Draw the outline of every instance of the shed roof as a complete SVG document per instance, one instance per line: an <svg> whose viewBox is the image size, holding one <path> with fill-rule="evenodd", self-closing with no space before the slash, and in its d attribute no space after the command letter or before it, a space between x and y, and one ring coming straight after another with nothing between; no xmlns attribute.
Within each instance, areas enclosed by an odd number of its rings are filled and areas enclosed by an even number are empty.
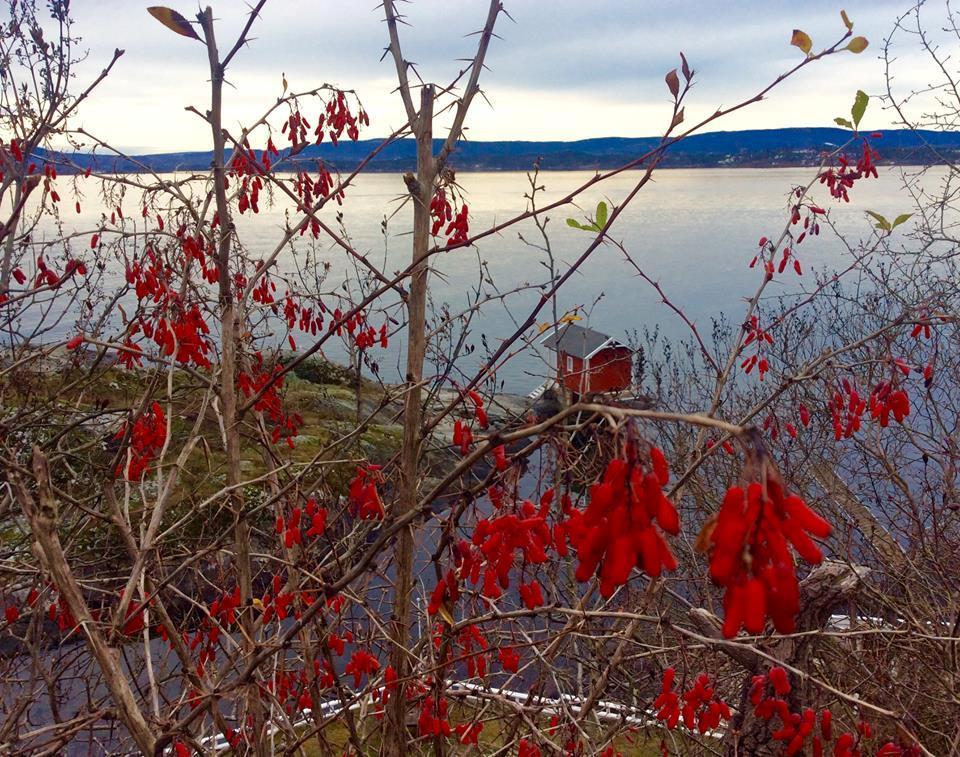
<svg viewBox="0 0 960 757"><path fill-rule="evenodd" d="M572 323L568 323L558 328L541 342L545 348L568 354L581 359L589 359L603 349L609 347L621 347L625 346L606 334Z"/></svg>

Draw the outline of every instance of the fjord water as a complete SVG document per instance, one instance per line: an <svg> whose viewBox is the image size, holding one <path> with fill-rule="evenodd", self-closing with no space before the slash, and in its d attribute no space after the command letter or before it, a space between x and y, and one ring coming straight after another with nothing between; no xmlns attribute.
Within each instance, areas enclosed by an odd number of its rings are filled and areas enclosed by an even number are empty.
<svg viewBox="0 0 960 757"><path fill-rule="evenodd" d="M790 191L817 175L811 168L769 169L680 169L659 171L616 222L612 234L652 279L659 281L666 295L709 334L709 318L723 312L736 320L759 281L760 272L748 268L761 236L777 237L785 225ZM464 248L432 258L431 289L434 309L448 305L451 313L458 313L477 298L531 286L501 301L488 302L470 319L468 343L478 348L464 363L472 367L483 363L482 336L491 350L516 329L540 299L540 286L549 279L546 253L520 240L544 244L534 224L528 220L480 241L475 249ZM618 249L605 244L564 285L558 296L559 313L580 307L586 324L622 340L627 331L659 324L667 337L685 337L688 328L660 302L660 297L648 283L639 278ZM356 248L393 272L409 264L409 202L388 223L385 235L379 222L401 204L404 185L399 174L372 174L360 178L342 206L344 224ZM858 182L848 203L836 202L819 183L811 196L830 212L831 220L854 247L874 231L865 208L891 217L913 210L909 196L903 192L903 174L914 171L889 168L877 179ZM470 225L473 232L507 220L526 208L530 185L525 173L465 173L457 176L470 210ZM582 210L570 205L550 211L547 228L558 274L564 272L592 241L594 235L566 226L567 217L582 219L602 200L619 205L642 175L628 171L598 185L576 199ZM807 239L797 250L806 273L800 278L790 268L767 292L774 295L812 286L812 269L840 267L850 260L845 246L823 223L821 236ZM546 364L529 351L504 362L496 375L508 391L523 392L531 390L546 372ZM560 198L589 179L590 172L548 172L539 176L538 207ZM328 248L321 256L332 263L329 282L337 282L353 268L342 251ZM400 379L398 338L391 343L390 358L382 361L382 377L388 381ZM271 225L263 218L241 224L269 244ZM552 308L548 305L536 320L550 321ZM291 263L284 258L281 271Z"/></svg>
<svg viewBox="0 0 960 757"><path fill-rule="evenodd" d="M744 299L754 292L761 274L748 268L761 236L777 238L787 222L790 190L816 177L814 168L660 169L617 221L611 234L680 309L709 335L711 317L724 313L736 322L743 315ZM476 246L434 256L431 260L431 306L435 316L456 315L480 298L507 296L487 302L470 315L465 343L476 349L459 363L458 370L472 370L525 320L549 279L546 253L519 238L544 246L536 226L529 219L481 240ZM603 244L565 284L558 295L559 314L580 307L583 323L624 341L628 331L658 324L667 338L684 338L688 328L661 303L659 294L625 261L621 250ZM358 177L341 207L331 202L319 215L334 229L342 212L342 228L353 246L390 275L409 264L411 206L400 174L369 174ZM816 184L811 197L830 212L831 220L854 249L874 232L867 208L890 218L915 209L902 184L917 169L885 168L878 178L858 182L848 203L834 201L823 186ZM505 221L527 209L530 184L523 172L458 173L457 179L469 208L472 233ZM577 198L579 208L571 205L550 210L547 228L557 272L562 274L590 244L594 235L567 226L566 218L586 219L601 199L618 206L641 178L641 172L626 172L598 184ZM309 289L325 292L338 289L347 277L354 296L359 268L343 250L322 237L315 244L307 234L282 251L277 270L284 275L302 275ZM768 288L768 295L798 292L813 285L812 270L839 268L849 262L849 251L824 223L820 237L809 238L797 251L805 272L800 278L790 268ZM271 206L261 197L261 213L236 217L241 241L252 259L267 257L277 244L292 204L281 199ZM508 392L525 393L540 383L548 365L535 350L525 350L498 366L497 381ZM537 205L541 207L589 181L592 172L545 172L538 177ZM387 350L371 350L385 382L402 381L403 330L398 331ZM90 205L68 221L87 230L95 226L103 208ZM345 360L344 343L331 339L323 353L333 360ZM331 266L320 284L312 273L324 264ZM536 322L550 322L553 308L547 304ZM128 214L138 201L128 194L123 207ZM307 336L295 333L299 348L311 344ZM395 307L390 314L400 324L404 316ZM285 341L282 330L273 329L276 342ZM931 172L923 183L934 182L939 174ZM323 297L330 309L337 305L332 297ZM378 314L370 319L378 328L383 319ZM525 332L531 340L538 335L535 327Z"/></svg>

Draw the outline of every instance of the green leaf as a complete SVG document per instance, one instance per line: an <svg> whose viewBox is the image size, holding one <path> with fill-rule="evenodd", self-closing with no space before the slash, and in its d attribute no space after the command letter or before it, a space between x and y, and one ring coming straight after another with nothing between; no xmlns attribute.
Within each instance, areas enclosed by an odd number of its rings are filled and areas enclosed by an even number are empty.
<svg viewBox="0 0 960 757"><path fill-rule="evenodd" d="M583 231L592 232L598 232L602 229L595 223L588 224L579 222L574 219L568 219L567 224L572 227Z"/></svg>
<svg viewBox="0 0 960 757"><path fill-rule="evenodd" d="M869 96L861 90L858 90L856 94L855 100L851 110L854 124L857 128L864 114L869 100Z"/></svg>
<svg viewBox="0 0 960 757"><path fill-rule="evenodd" d="M850 40L846 49L855 54L861 53L868 47L869 43L866 37L858 36Z"/></svg>
<svg viewBox="0 0 960 757"><path fill-rule="evenodd" d="M600 201L597 206L595 219L598 230L606 226L608 215L608 207L604 201Z"/></svg>
<svg viewBox="0 0 960 757"><path fill-rule="evenodd" d="M833 120L837 125L848 128L852 130L854 127L852 123L848 119L840 117L838 117Z"/></svg>
<svg viewBox="0 0 960 757"><path fill-rule="evenodd" d="M904 223L912 217L912 213L906 213L897 216L894 220L892 224L892 228L895 228L900 225Z"/></svg>
<svg viewBox="0 0 960 757"><path fill-rule="evenodd" d="M809 55L812 48L812 40L808 34L798 29L794 29L792 35L790 44L797 47L802 50L805 54Z"/></svg>
<svg viewBox="0 0 960 757"><path fill-rule="evenodd" d="M178 12L169 8L160 6L152 6L147 8L148 12L169 29L180 35L199 40L201 39L196 33L190 23Z"/></svg>
<svg viewBox="0 0 960 757"><path fill-rule="evenodd" d="M889 221L883 216L871 210L866 210L865 212L876 220L877 222L876 228L887 231L893 230Z"/></svg>

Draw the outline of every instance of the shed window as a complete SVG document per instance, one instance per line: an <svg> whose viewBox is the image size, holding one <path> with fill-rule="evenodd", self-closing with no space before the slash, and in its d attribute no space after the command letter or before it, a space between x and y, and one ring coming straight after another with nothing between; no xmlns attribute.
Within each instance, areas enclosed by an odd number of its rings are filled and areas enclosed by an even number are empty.
<svg viewBox="0 0 960 757"><path fill-rule="evenodd" d="M566 358L566 369L568 373L572 373L574 369L574 364L573 357L568 355Z"/></svg>

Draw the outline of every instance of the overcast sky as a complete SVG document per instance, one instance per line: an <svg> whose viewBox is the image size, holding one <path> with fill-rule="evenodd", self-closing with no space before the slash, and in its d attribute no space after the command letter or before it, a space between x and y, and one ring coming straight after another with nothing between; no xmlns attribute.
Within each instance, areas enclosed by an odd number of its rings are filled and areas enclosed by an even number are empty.
<svg viewBox="0 0 960 757"><path fill-rule="evenodd" d="M670 112L663 74L678 64L678 51L684 51L698 75L687 109L688 121L750 96L803 55L788 43L794 26L809 32L818 50L843 34L839 11L844 6L858 33L869 37L872 46L862 55L842 54L820 62L774 91L770 99L716 124L716 129L831 125L834 116L847 114L856 89L879 93L883 85L883 66L877 55L898 14L908 7L905 0L732 0L506 0L506 7L516 22L501 17L481 84L491 104L478 100L468 120L470 139L577 139L602 136L650 136L662 130ZM109 58L114 46L127 50L114 72L80 113L80 122L94 133L130 151L174 151L209 148L209 131L198 117L183 110L188 105L207 106L206 56L200 43L171 33L149 16L140 0L72 0L77 32L91 53L80 78L94 74ZM261 20L254 27L252 43L235 58L228 73L225 120L230 127L255 117L280 94L282 71L294 88L309 88L327 82L358 91L372 119L367 136L386 135L403 120L391 61L380 61L387 33L376 0L268 0ZM404 51L426 80L447 83L458 69L457 59L472 55L476 37L466 36L482 25L487 0L414 0L402 7L411 26L401 28ZM244 21L247 4L243 0L221 0L214 6L220 47L229 47ZM906 54L898 71L902 85L923 81L924 71ZM886 127L890 120L876 107L866 119L870 128ZM174 8L193 19L197 7L186 0L176 0Z"/></svg>

